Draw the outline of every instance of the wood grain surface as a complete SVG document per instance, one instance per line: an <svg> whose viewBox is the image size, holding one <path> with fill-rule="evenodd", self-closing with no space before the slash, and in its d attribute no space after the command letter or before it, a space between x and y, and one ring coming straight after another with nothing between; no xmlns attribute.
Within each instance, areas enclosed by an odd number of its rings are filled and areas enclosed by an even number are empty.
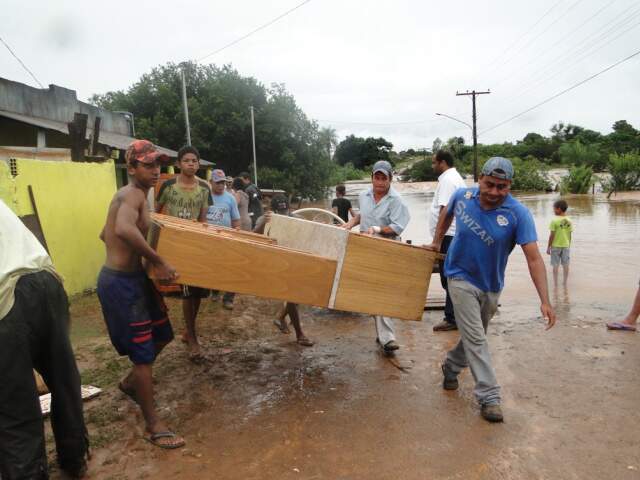
<svg viewBox="0 0 640 480"><path fill-rule="evenodd" d="M232 238L244 239L259 243L270 244L277 244L276 240L260 234L204 223L199 222L195 220L188 220L156 213L151 213L151 220L160 225L170 225L174 227L188 230L207 235L214 235L212 234L223 235Z"/></svg>
<svg viewBox="0 0 640 480"><path fill-rule="evenodd" d="M175 268L180 276L178 281L184 284L305 304L327 307L336 269L336 261L286 248L245 239L231 238L225 235L204 233L196 229L184 228L168 222L154 229L157 236L155 243L158 253Z"/></svg>
<svg viewBox="0 0 640 480"><path fill-rule="evenodd" d="M334 309L359 312L411 320L421 320L433 266L437 254L422 248L360 234L350 233L336 296Z"/></svg>

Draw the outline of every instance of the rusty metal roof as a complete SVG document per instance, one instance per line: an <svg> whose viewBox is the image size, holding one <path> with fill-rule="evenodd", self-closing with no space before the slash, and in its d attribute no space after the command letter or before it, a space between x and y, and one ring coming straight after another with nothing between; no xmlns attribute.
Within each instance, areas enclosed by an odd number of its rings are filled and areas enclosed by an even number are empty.
<svg viewBox="0 0 640 480"><path fill-rule="evenodd" d="M0 110L0 116L12 119L24 123L51 130L55 130L64 134L69 134L68 128L66 123L43 118L29 116L4 110ZM106 131L100 131L99 142L101 144L120 149L126 149L132 141L136 140L135 138L119 134ZM158 150L173 158L177 158L177 152L168 148L157 146ZM201 166L210 166L215 165L211 162L201 159ZM87 127L86 135L88 140L93 131L92 128Z"/></svg>

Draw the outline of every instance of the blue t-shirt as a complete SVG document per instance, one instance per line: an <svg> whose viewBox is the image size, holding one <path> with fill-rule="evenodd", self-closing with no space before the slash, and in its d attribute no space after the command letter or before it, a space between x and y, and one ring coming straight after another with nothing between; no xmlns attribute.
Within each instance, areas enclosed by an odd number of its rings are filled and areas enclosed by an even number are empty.
<svg viewBox="0 0 640 480"><path fill-rule="evenodd" d="M229 192L226 191L220 195L212 194L212 205L209 206L206 217L207 223L227 227L231 227L231 221L240 219L240 216L236 200Z"/></svg>
<svg viewBox="0 0 640 480"><path fill-rule="evenodd" d="M504 286L504 275L509 255L516 244L521 245L537 241L535 225L530 211L523 205L509 194L502 205L496 209L484 210L479 203L479 188L460 188L452 196L447 208L449 214L453 213L456 221L456 232L447 254L444 268L446 277L464 279L485 292L500 292Z"/></svg>

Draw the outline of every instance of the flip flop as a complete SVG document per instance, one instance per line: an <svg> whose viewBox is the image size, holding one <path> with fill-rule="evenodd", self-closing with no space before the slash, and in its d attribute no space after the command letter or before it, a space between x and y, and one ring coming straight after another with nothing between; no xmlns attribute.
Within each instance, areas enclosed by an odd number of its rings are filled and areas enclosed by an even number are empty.
<svg viewBox="0 0 640 480"><path fill-rule="evenodd" d="M606 325L608 330L629 331L634 332L638 329L635 326L627 324L620 322L611 322Z"/></svg>
<svg viewBox="0 0 640 480"><path fill-rule="evenodd" d="M155 446L165 449L175 449L183 447L185 445L185 441L183 440L175 444L165 444L158 442L159 439L166 438L179 438L174 432L168 431L163 432L150 433L143 438Z"/></svg>
<svg viewBox="0 0 640 480"><path fill-rule="evenodd" d="M297 339L297 343L302 346L310 347L314 345L314 342L305 337L302 337Z"/></svg>

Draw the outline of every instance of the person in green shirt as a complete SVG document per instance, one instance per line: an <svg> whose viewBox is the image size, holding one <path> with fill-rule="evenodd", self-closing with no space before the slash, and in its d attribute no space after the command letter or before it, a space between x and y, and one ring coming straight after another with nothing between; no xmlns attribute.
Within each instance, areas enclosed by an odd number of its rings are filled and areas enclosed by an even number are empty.
<svg viewBox="0 0 640 480"><path fill-rule="evenodd" d="M557 200L553 205L555 216L552 220L549 227L550 233L548 243L547 252L551 257L551 263L553 271L554 283L557 284L559 267L562 263L563 271L563 283L566 287L569 273L570 253L570 246L572 237L573 225L571 220L566 214L568 207L566 200Z"/></svg>
<svg viewBox="0 0 640 480"><path fill-rule="evenodd" d="M192 146L185 146L179 150L177 158L177 166L180 170L179 174L163 183L158 193L158 199L156 205L156 212L163 213L171 216L205 222L208 208L212 203L211 191L206 181L197 177L200 157L198 150ZM201 362L204 358L201 353L196 333L196 319L202 298L207 298L210 293L207 289L186 285L182 285L182 304L186 330L182 338L188 346L190 360L195 363Z"/></svg>

